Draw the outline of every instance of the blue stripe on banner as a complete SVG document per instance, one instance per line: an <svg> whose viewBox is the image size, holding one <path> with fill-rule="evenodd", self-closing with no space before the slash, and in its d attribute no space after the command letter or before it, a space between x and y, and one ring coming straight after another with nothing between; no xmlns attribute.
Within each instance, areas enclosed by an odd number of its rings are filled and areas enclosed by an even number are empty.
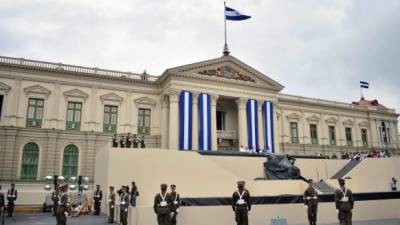
<svg viewBox="0 0 400 225"><path fill-rule="evenodd" d="M192 122L192 109L191 105L192 99L192 93L187 91L182 91L180 94L180 139L179 137L180 143L180 150L191 150L192 148L192 144L191 146L192 140L191 132Z"/></svg>
<svg viewBox="0 0 400 225"><path fill-rule="evenodd" d="M199 150L208 151L212 150L211 149L211 100L209 95L204 93L203 93L199 95L199 117L200 133L200 137Z"/></svg>
<svg viewBox="0 0 400 225"><path fill-rule="evenodd" d="M244 15L240 15L238 16L226 16L226 18L227 20L238 21L249 19L252 17L250 16Z"/></svg>
<svg viewBox="0 0 400 225"><path fill-rule="evenodd" d="M257 124L258 120L257 101L253 99L249 99L247 103L247 112L248 132L248 143L249 149L253 150L253 151L257 149L258 147L258 126Z"/></svg>
<svg viewBox="0 0 400 225"><path fill-rule="evenodd" d="M360 81L360 84L366 85L370 85L369 84L368 82Z"/></svg>
<svg viewBox="0 0 400 225"><path fill-rule="evenodd" d="M369 85L359 85L363 88L364 88L368 89L369 87Z"/></svg>
<svg viewBox="0 0 400 225"><path fill-rule="evenodd" d="M275 153L274 134L274 125L273 103L268 101L265 101L263 104L264 125L265 129L265 140L266 146L269 152L274 153Z"/></svg>

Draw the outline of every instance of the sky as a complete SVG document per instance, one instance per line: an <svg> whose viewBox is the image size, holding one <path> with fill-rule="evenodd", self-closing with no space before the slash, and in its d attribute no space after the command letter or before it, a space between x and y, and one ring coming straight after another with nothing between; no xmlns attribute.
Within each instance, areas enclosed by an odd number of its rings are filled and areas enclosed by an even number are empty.
<svg viewBox="0 0 400 225"><path fill-rule="evenodd" d="M350 103L360 98L359 80L370 82L370 88L364 92L366 99L376 99L385 106L400 111L400 1L394 0L228 0L227 5L253 17L249 20L237 22L227 21L228 43L232 55L270 77L285 86L283 93ZM0 0L0 55L110 69L140 73L146 70L149 74L158 75L168 68L219 57L221 56L224 42L224 27L223 0L87 0Z"/></svg>

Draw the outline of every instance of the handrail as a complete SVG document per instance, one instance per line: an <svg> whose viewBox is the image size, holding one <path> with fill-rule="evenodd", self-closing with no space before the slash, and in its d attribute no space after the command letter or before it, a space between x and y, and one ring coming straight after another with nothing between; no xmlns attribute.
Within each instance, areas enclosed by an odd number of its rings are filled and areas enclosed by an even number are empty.
<svg viewBox="0 0 400 225"><path fill-rule="evenodd" d="M88 67L79 66L59 63L46 62L44 61L30 60L22 58L17 58L2 56L0 56L0 64L9 65L20 67L34 68L39 69L60 72L64 71L65 72L69 72L81 74L90 74L104 76L123 78L148 81L152 82L156 82L159 76L155 76L146 74L139 74L128 72L124 72L112 70Z"/></svg>

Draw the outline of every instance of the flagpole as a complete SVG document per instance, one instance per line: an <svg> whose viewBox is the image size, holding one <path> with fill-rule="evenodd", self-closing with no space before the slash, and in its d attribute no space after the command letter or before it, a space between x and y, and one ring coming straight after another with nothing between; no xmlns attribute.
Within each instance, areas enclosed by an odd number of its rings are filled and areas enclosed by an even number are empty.
<svg viewBox="0 0 400 225"><path fill-rule="evenodd" d="M360 84L361 94L361 99L363 99L364 98L363 93L363 89L361 85Z"/></svg>
<svg viewBox="0 0 400 225"><path fill-rule="evenodd" d="M229 49L227 43L227 38L226 23L226 17L225 13L226 9L226 3L224 0L224 42L225 40L223 51L223 55L225 56L229 55L230 51L229 53Z"/></svg>

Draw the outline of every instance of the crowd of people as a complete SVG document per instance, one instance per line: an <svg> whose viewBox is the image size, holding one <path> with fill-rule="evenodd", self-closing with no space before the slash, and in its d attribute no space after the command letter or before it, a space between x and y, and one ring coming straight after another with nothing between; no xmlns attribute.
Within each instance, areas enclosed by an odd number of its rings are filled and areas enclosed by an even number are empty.
<svg viewBox="0 0 400 225"><path fill-rule="evenodd" d="M136 135L136 134L127 133L126 135L120 134L114 134L112 140L112 147L117 148L145 148L145 138L143 135L141 136Z"/></svg>
<svg viewBox="0 0 400 225"><path fill-rule="evenodd" d="M366 152L362 152L346 153L342 154L341 159L348 160L352 160L357 161L362 160L366 158L387 158L392 156L388 150L375 151L377 150L373 150L371 151Z"/></svg>
<svg viewBox="0 0 400 225"><path fill-rule="evenodd" d="M270 153L269 149L268 149L265 145L263 149L261 149L259 145L257 148L253 148L249 149L247 145L244 149L243 145L241 145L239 149L239 152L244 153L258 154L262 154L266 155Z"/></svg>

